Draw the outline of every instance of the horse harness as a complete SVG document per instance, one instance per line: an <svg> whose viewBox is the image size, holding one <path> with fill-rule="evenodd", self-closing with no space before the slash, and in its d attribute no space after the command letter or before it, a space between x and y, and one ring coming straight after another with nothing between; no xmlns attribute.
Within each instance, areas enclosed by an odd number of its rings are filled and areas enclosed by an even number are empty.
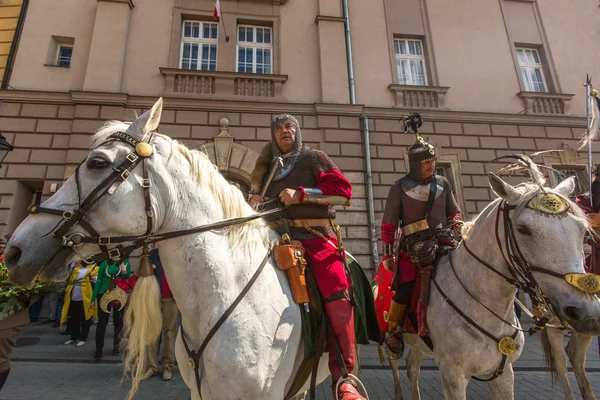
<svg viewBox="0 0 600 400"><path fill-rule="evenodd" d="M108 259L116 261L126 258L135 250L165 240L241 224L280 212L286 207L280 206L245 217L230 218L188 229L156 234L152 234L154 217L150 195L151 181L148 177L148 160L153 152L153 145L156 133L149 133L146 140L139 141L131 136L124 132L116 132L95 148L114 141L120 141L133 147L133 151L128 154L123 162L106 178L82 201L82 193L79 169L83 162L76 168L75 174L78 199L78 207L72 211L47 208L36 204L29 207L29 214L43 213L62 216L61 220L52 231L52 235L58 240L62 240L62 246L70 248L78 254L86 264L91 264ZM144 190L145 209L147 220L145 233L141 235L119 236L101 236L85 218L89 210L106 194L112 195L121 183L125 182L141 161L143 168L141 185ZM101 252L86 258L76 248L83 244L94 244L99 246ZM66 237L69 230L78 224L89 233L89 237L78 231ZM118 244L108 250L107 245ZM123 243L133 242L131 245L123 246ZM50 259L56 255L57 251Z"/></svg>
<svg viewBox="0 0 600 400"><path fill-rule="evenodd" d="M280 212L287 207L280 206L245 217L231 218L203 225L189 229L152 235L154 215L152 207L150 193L151 181L148 177L148 160L153 152L152 145L155 139L155 133L148 134L147 140L139 141L123 131L113 134L96 148L110 142L120 141L133 147L133 151L128 154L123 162L106 178L82 201L83 196L79 170L83 162L76 168L75 176L78 198L78 207L72 211L68 211L42 207L36 204L29 207L29 214L43 213L61 216L61 220L52 231L53 237L62 241L62 248L70 248L78 254L86 264L92 264L110 258L113 262L128 257L131 252L142 247L147 250L147 245L165 240L241 224ZM101 236L85 218L89 210L106 194L112 195L121 183L125 182L141 161L143 168L143 178L141 184L144 190L145 208L147 219L147 226L144 234L135 236ZM251 288L263 270L271 254L271 246L259 267L239 295L209 332L198 351L190 350L181 326L182 340L187 353L190 367L194 370L198 391L201 397L201 379L199 371L200 362L205 349L211 339ZM98 245L101 252L87 258L83 257L76 248L85 243ZM79 224L90 236L77 232L66 237L69 230ZM59 248L48 260L53 259L61 248ZM110 249L106 247L111 244L120 244ZM130 245L122 246L126 242L134 242Z"/></svg>
<svg viewBox="0 0 600 400"><path fill-rule="evenodd" d="M532 300L533 306L542 316L536 318L536 323L529 331L530 335L542 330L553 315L558 316L563 326L568 327L568 323L564 321L553 305L544 293L533 276L532 271L563 279L575 288L589 294L594 294L600 291L600 277L593 274L587 274L573 273L561 274L551 270L532 265L525 259L518 245L509 213L518 207L509 205L503 200L497 209L495 235L498 246L508 267L511 276L506 275L483 260L470 250L465 240L461 243L473 258L512 285L528 294ZM499 339L480 326L462 311L443 291L434 277L433 282L444 301L466 321L482 333L496 342L502 355L500 366L492 376L485 379L473 377L477 381L492 381L503 373L509 355L515 352L517 348L515 340L519 332L523 330L520 326L516 326L502 318L472 295L459 278L454 267L452 259L452 253L449 253L449 259L452 270L459 283L472 298L501 321L515 329L514 335ZM535 210L543 215L548 215L559 218L572 211L568 202L558 195L551 193L541 193L530 200L526 207ZM504 229L504 247L500 236L499 230L501 213L503 215Z"/></svg>

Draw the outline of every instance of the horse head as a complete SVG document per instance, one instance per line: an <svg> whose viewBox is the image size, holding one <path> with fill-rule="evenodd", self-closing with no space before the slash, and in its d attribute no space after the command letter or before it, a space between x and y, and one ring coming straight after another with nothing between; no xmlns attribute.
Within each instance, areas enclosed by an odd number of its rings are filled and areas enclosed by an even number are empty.
<svg viewBox="0 0 600 400"><path fill-rule="evenodd" d="M65 242L91 234L89 226L100 235L118 234L125 235L143 235L147 227L148 216L145 209L142 169L134 167L124 175L119 169L128 165L127 158L133 159L132 154L136 154L135 143L147 142L159 124L162 110L162 99L158 99L152 108L131 123L109 122L94 135L92 150L76 171L53 196L38 207L32 206L29 215L14 232L6 249L5 260L11 281L18 285L28 285L36 281L61 281L67 278L68 270L67 266L73 259L85 257L99 252L98 245L83 243L78 246L65 246ZM165 168L162 162L157 160L168 154L170 150L166 142L157 140L151 146L141 150L151 152L148 163L153 177L158 177L157 169ZM152 210L154 226L160 226L166 213L153 194ZM71 218L82 216L77 223L66 225ZM54 210L54 214L37 212L44 209ZM88 209L85 205L86 201L91 205ZM82 210L80 215L76 210Z"/></svg>
<svg viewBox="0 0 600 400"><path fill-rule="evenodd" d="M494 203L496 212L505 214L503 218L497 218L497 231L504 232L499 241L501 245L507 270L523 284L539 288L540 295L548 300L555 315L581 333L599 334L600 330L600 301L597 293L591 287L598 283L597 277L584 271L584 255L583 246L586 232L591 232L589 223L583 211L567 197L573 192L575 186L574 179L570 178L562 182L554 188L547 188L533 184L523 184L514 187L493 174L489 174L489 181L492 188L501 199Z"/></svg>

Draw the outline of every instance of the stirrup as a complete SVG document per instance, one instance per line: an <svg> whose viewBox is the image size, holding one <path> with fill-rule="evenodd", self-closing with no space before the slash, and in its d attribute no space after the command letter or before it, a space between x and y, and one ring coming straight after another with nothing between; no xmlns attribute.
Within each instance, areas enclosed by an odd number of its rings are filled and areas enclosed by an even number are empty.
<svg viewBox="0 0 600 400"><path fill-rule="evenodd" d="M348 383L354 386L358 389L362 389L362 391L366 400L369 400L368 394L364 385L357 376L349 373L347 377L341 377L336 383L334 395L335 395L334 399L338 400L339 396L339 387L344 383Z"/></svg>
<svg viewBox="0 0 600 400"><path fill-rule="evenodd" d="M384 340L384 346L387 354L390 360L398 360L403 357L404 347L404 343L400 326L393 332L388 332ZM389 346L387 341L391 338L398 338L400 334L399 339L401 343L401 348L399 352L394 352Z"/></svg>

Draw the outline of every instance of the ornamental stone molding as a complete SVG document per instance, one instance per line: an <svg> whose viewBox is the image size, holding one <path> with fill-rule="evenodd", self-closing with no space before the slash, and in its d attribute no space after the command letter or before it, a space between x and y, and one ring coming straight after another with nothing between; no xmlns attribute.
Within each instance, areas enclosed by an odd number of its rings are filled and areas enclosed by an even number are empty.
<svg viewBox="0 0 600 400"><path fill-rule="evenodd" d="M551 93L533 92L528 92L522 91L516 94L523 100L525 111L527 115L569 115L570 101L574 94Z"/></svg>
<svg viewBox="0 0 600 400"><path fill-rule="evenodd" d="M213 142L205 144L199 147L199 150L206 152L209 158L217 167L220 172L224 174L227 178L244 184L249 186L251 179L251 174L257 160L259 153L249 147L234 142L234 137L229 134L229 120L226 118L220 118L220 133L213 138Z"/></svg>
<svg viewBox="0 0 600 400"><path fill-rule="evenodd" d="M390 84L387 89L393 93L394 93L396 107L399 107L415 109L445 109L445 95L450 87L430 86L420 86L408 85Z"/></svg>
<svg viewBox="0 0 600 400"><path fill-rule="evenodd" d="M209 71L189 70L161 67L160 70L165 78L165 85L164 94L170 96L230 100L240 100L247 101L251 100L264 101L284 101L282 94L282 86L287 81L288 75L243 73L220 71Z"/></svg>

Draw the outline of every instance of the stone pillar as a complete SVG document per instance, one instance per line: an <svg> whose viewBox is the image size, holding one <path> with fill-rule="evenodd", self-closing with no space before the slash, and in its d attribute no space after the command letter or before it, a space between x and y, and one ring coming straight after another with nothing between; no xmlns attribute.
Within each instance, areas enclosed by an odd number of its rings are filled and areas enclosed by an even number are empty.
<svg viewBox="0 0 600 400"><path fill-rule="evenodd" d="M132 0L97 0L98 3L92 39L83 88L84 91L120 92L131 10L134 6Z"/></svg>
<svg viewBox="0 0 600 400"><path fill-rule="evenodd" d="M340 0L319 0L319 13L316 18L316 22L318 26L319 49L320 61L321 95L323 103L350 103L345 40L345 31L343 13Z"/></svg>

